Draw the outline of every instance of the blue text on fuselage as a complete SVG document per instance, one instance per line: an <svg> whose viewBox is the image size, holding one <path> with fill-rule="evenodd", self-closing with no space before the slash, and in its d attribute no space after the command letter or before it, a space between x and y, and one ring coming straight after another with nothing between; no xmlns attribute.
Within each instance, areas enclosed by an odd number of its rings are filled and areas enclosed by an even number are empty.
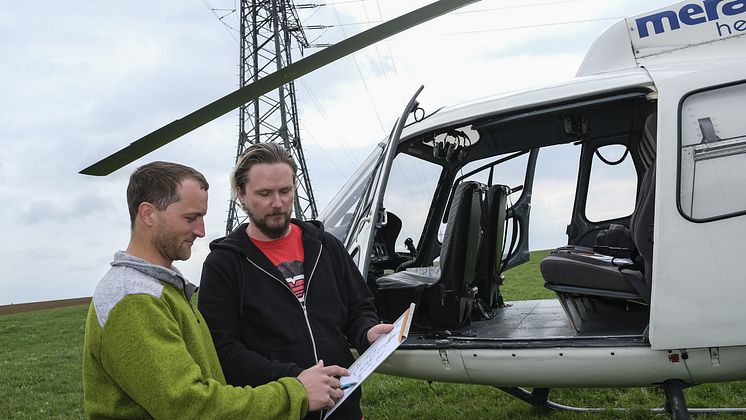
<svg viewBox="0 0 746 420"><path fill-rule="evenodd" d="M673 10L667 10L638 18L635 20L640 39L649 36L649 27L650 23L656 35L666 31L664 20L668 22L668 26L671 31L679 29L682 23L686 25L697 25L711 21L718 20L722 14L724 16L731 16L740 14L746 12L746 0L703 0L701 4L697 3L686 4L677 11Z"/></svg>

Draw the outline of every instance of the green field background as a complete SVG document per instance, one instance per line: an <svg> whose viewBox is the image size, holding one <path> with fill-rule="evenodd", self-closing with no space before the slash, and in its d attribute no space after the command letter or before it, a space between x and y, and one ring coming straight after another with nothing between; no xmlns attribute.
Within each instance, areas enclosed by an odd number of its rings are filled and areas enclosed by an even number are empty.
<svg viewBox="0 0 746 420"><path fill-rule="evenodd" d="M0 316L0 419L73 419L84 418L82 407L81 361L86 305ZM493 387L431 382L375 374L364 383L363 411L367 420L388 419L535 419L542 418L563 419L628 418L635 419L662 418L649 412L649 408L662 407L664 400L661 390L654 388L606 389L552 389L549 399L565 405L608 408L629 407L632 411L623 413L611 411L601 413L541 412ZM508 300L553 298L553 294L542 287L543 282L538 272L538 263L546 251L533 252L530 262L507 272L503 292ZM721 384L706 384L685 390L688 407L746 407L746 381ZM711 419L746 418L744 415L720 414L705 417Z"/></svg>

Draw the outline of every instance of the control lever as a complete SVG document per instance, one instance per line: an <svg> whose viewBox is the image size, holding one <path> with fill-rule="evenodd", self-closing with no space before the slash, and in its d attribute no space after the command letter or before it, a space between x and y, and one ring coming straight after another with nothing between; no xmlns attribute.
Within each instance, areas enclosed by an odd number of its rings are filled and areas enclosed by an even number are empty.
<svg viewBox="0 0 746 420"><path fill-rule="evenodd" d="M412 238L407 237L404 242L405 246L410 254L414 256L417 254L416 248L414 246Z"/></svg>

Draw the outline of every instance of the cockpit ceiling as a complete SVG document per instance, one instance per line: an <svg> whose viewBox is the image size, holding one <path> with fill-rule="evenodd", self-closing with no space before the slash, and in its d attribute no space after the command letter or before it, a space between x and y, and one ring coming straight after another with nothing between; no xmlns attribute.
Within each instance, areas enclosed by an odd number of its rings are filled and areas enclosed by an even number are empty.
<svg viewBox="0 0 746 420"><path fill-rule="evenodd" d="M433 151L433 139L441 138L443 134L455 130L477 132L479 140L468 147L468 162L490 156L552 145L588 140L603 143L611 139L628 138L631 133L641 133L644 116L653 111L654 105L646 97L649 91L633 91L620 93L598 98L586 98L572 102L531 110L509 113L497 113L469 124L461 121L457 127L450 127L402 141L403 152L441 165L445 163L442 159L435 157Z"/></svg>

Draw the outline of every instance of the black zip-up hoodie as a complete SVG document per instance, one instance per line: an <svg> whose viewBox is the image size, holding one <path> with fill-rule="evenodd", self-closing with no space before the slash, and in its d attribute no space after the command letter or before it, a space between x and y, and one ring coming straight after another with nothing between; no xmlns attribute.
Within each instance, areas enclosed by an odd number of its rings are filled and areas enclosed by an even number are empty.
<svg viewBox="0 0 746 420"><path fill-rule="evenodd" d="M243 224L226 237L214 240L210 245L211 250L203 266L198 305L210 329L227 383L238 386L257 386L289 376L295 377L322 359L326 365L350 366L354 360L349 348L348 342L362 353L368 348L367 331L379 322L373 303L373 298L363 278L341 242L318 225L293 219L292 223L301 227L304 252L305 304L301 303L287 284L282 274L251 241L246 233L247 224ZM336 419L361 419L359 388L331 416ZM319 418L317 412L308 414L305 418Z"/></svg>

